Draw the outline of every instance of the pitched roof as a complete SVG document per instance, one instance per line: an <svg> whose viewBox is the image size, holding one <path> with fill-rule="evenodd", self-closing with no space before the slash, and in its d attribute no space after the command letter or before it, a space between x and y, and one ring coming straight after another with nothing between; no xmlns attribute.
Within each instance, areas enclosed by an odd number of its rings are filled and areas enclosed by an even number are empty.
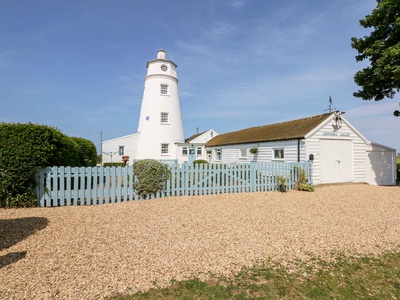
<svg viewBox="0 0 400 300"><path fill-rule="evenodd" d="M334 113L327 113L325 114L319 115L301 119L268 125L243 129L236 131L218 135L209 141L206 146L218 146L240 144L260 142L284 140L304 138L309 132L320 124Z"/></svg>
<svg viewBox="0 0 400 300"><path fill-rule="evenodd" d="M203 131L205 132L198 133L191 136L185 140L185 143L188 143L199 136L205 133L206 132L208 131Z"/></svg>

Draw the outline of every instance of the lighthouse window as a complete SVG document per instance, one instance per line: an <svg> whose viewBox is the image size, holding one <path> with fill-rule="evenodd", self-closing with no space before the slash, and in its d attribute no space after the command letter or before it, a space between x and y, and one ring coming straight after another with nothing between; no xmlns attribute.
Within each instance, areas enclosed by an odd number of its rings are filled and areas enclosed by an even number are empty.
<svg viewBox="0 0 400 300"><path fill-rule="evenodd" d="M161 94L163 95L167 95L168 93L168 85L164 84L161 84Z"/></svg>
<svg viewBox="0 0 400 300"><path fill-rule="evenodd" d="M161 154L168 154L169 152L169 144L161 144Z"/></svg>
<svg viewBox="0 0 400 300"><path fill-rule="evenodd" d="M169 113L161 112L161 123L169 123Z"/></svg>

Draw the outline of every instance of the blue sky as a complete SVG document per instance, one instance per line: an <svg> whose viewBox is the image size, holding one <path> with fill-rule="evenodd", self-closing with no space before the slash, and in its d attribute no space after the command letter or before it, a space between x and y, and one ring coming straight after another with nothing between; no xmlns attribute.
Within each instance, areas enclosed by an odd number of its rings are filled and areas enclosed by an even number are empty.
<svg viewBox="0 0 400 300"><path fill-rule="evenodd" d="M351 36L361 37L369 33L358 24L376 5L375 0L290 1L240 0L165 0L67 1L45 0L28 1L0 0L0 121L44 124L56 127L66 134L91 139L99 148L101 131L105 140L136 132L146 72L146 62L156 58L156 52L162 48L166 50L168 58L178 65L180 96L185 136L211 128L221 133L249 127L275 123L324 113L328 106L329 95L333 100L333 107L346 112L345 117L368 139L400 150L400 118L393 117L392 113L399 105L398 99L375 102L365 101L351 96L358 89L353 80L353 74L367 64L355 62L356 51L350 47Z"/></svg>

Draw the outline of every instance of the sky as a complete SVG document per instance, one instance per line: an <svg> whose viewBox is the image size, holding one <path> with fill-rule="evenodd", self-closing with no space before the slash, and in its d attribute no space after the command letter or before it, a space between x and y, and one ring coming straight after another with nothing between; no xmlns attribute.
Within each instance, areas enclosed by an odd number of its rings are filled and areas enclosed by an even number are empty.
<svg viewBox="0 0 400 300"><path fill-rule="evenodd" d="M0 0L0 122L45 124L55 127L67 135L82 137L93 141L100 152L100 141L131 134L137 131L147 61L155 59L158 49L165 49L168 58L178 65L179 90L185 138L211 128L221 133L327 113L329 96L333 101L332 108L346 112L344 116L367 140L395 148L400 152L400 118L393 117L393 111L399 108L399 96L381 101L365 101L352 96L359 88L353 81L354 73L369 64L355 61L356 51L351 48L351 37L363 37L371 32L359 25L359 20L370 14L376 4L376 0L334 0L330 1L260 0L117 0L113 1L95 0L64 1L50 0Z"/></svg>

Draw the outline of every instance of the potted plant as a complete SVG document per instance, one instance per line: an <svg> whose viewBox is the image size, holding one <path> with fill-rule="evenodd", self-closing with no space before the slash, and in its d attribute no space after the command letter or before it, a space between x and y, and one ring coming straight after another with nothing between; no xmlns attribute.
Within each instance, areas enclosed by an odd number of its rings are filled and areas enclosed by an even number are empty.
<svg viewBox="0 0 400 300"><path fill-rule="evenodd" d="M278 183L279 181L278 188L280 192L286 192L286 186L285 181L286 183L286 178L283 176L279 176L278 174L277 179Z"/></svg>
<svg viewBox="0 0 400 300"><path fill-rule="evenodd" d="M253 147L248 151L252 154L257 154L258 152L258 148L257 147Z"/></svg>

